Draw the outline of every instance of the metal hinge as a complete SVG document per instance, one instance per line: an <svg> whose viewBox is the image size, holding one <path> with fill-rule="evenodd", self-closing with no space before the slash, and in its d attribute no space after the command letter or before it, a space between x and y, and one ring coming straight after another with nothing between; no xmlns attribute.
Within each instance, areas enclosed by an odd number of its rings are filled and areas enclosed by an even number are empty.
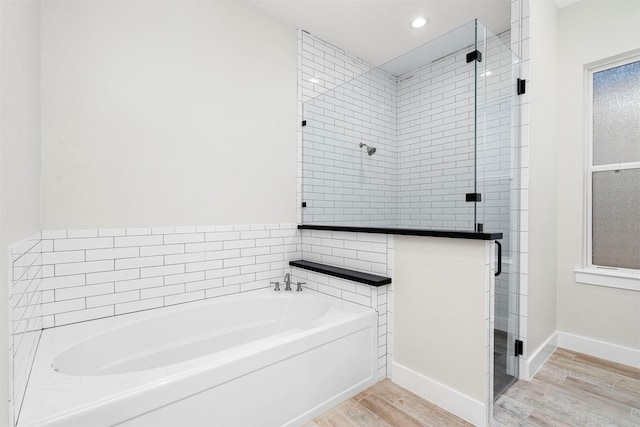
<svg viewBox="0 0 640 427"><path fill-rule="evenodd" d="M482 62L482 55L480 51L476 50L472 52L469 52L466 57L466 62L469 63L475 60L475 61Z"/></svg>
<svg viewBox="0 0 640 427"><path fill-rule="evenodd" d="M481 202L481 193L467 193L466 196L466 202Z"/></svg>
<svg viewBox="0 0 640 427"><path fill-rule="evenodd" d="M527 80L518 78L517 81L517 95L521 95L525 93L526 91L526 81Z"/></svg>
<svg viewBox="0 0 640 427"><path fill-rule="evenodd" d="M523 355L523 341L519 340L515 340L515 357Z"/></svg>

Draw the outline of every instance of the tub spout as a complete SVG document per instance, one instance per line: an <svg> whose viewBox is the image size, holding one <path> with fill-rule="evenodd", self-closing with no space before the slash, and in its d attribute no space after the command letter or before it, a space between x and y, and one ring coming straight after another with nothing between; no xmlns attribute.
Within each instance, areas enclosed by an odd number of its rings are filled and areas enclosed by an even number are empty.
<svg viewBox="0 0 640 427"><path fill-rule="evenodd" d="M291 287L290 273L286 273L284 279L285 287L285 291L290 291L292 290Z"/></svg>

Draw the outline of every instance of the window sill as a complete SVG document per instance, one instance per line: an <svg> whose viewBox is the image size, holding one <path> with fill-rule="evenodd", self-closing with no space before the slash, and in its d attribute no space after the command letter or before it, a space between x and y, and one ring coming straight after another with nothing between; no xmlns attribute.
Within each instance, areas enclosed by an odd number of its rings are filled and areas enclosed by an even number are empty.
<svg viewBox="0 0 640 427"><path fill-rule="evenodd" d="M580 268L574 270L576 282L586 284L608 287L636 291L640 292L640 274L636 274L629 272L623 272L619 270L607 269L591 267L592 268Z"/></svg>

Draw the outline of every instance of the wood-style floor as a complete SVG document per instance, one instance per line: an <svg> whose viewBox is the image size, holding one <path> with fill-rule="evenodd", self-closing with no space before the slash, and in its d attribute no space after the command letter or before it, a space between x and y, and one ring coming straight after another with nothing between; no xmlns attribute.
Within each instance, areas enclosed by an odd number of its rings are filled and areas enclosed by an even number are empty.
<svg viewBox="0 0 640 427"><path fill-rule="evenodd" d="M557 349L531 382L517 381L494 405L494 426L627 426L640 427L640 370L563 349ZM384 380L319 416L304 426L309 427L427 426L470 426L465 421L428 402L389 380Z"/></svg>
<svg viewBox="0 0 640 427"><path fill-rule="evenodd" d="M530 426L640 426L640 370L627 366L563 349L557 349L531 382L518 381L502 396L494 404L494 418L496 425L513 426L519 425Z"/></svg>
<svg viewBox="0 0 640 427"><path fill-rule="evenodd" d="M389 380L385 379L328 411L306 424L305 427L335 427L374 426L378 427L399 426L405 427L424 426L472 426L470 424L450 413L432 404Z"/></svg>

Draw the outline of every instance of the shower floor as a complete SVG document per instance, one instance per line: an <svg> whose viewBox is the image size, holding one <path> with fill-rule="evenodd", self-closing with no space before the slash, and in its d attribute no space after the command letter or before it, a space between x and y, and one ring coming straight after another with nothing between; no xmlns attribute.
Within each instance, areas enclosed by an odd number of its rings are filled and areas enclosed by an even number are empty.
<svg viewBox="0 0 640 427"><path fill-rule="evenodd" d="M499 330L494 330L494 400L503 394L511 385L515 381L515 377L507 373L507 333Z"/></svg>

